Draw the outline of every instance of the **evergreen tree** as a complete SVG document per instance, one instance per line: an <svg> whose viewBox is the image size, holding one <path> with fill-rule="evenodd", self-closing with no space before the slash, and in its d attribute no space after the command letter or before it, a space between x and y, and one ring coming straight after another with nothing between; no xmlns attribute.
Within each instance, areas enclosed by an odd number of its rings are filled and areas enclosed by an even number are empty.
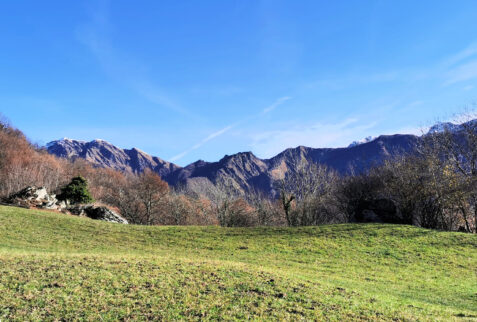
<svg viewBox="0 0 477 322"><path fill-rule="evenodd" d="M68 200L71 204L82 203L89 203L94 201L88 189L87 180L80 176L78 176L73 178L69 184L62 188L61 192L58 196L58 200Z"/></svg>

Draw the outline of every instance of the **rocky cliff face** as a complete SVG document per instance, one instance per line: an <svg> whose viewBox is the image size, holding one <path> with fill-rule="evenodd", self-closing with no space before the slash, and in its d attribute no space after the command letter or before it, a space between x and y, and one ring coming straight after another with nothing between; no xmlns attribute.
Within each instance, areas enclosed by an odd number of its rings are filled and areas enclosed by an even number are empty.
<svg viewBox="0 0 477 322"><path fill-rule="evenodd" d="M137 149L121 149L103 140L96 140L88 142L65 139L51 142L47 146L48 152L57 156L71 159L82 158L97 166L135 173L139 173L147 169L153 170L172 186L182 185L201 193L212 188L218 182L226 182L232 185L242 192L253 190L259 190L268 193L273 193L273 183L285 176L287 172L295 171L302 162L308 162L324 164L342 174L353 172L361 172L381 163L393 155L413 151L420 137L412 135L379 136L368 142L353 145L346 148L329 148L317 149L302 146L288 149L269 159L260 159L250 152L243 152L224 157L216 162L197 161L183 168L156 157L151 156Z"/></svg>
<svg viewBox="0 0 477 322"><path fill-rule="evenodd" d="M61 140L53 141L47 144L47 149L49 153L60 157L72 159L81 158L86 160L99 167L109 168L125 172L138 173L142 172L146 169L150 169L156 172L163 177L179 169L180 167L156 157L151 156L148 154L135 148L129 149L121 149L103 140L96 140L89 142L74 140L65 138Z"/></svg>

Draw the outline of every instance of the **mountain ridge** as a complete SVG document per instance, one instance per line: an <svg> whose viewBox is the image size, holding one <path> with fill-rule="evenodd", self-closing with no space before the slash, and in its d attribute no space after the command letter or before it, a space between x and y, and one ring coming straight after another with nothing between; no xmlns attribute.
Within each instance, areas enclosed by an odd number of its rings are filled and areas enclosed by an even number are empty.
<svg viewBox="0 0 477 322"><path fill-rule="evenodd" d="M136 174L148 169L153 170L172 186L185 186L199 193L204 193L220 182L226 182L233 185L241 193L252 191L260 191L274 195L274 182L283 178L289 172L295 172L302 162L309 163L323 164L342 174L365 171L374 165L380 164L387 158L400 153L405 153L413 150L418 141L419 137L411 134L396 134L394 135L382 135L375 138L346 147L338 148L314 148L302 146L287 149L268 159L260 159L251 152L241 152L231 155L226 155L218 161L210 162L199 160L183 167L148 154L136 148L128 149L121 149L104 140L97 139L89 142L64 138L48 143L46 147L48 152L59 157L71 159L80 158L84 159L96 166L103 167Z"/></svg>
<svg viewBox="0 0 477 322"><path fill-rule="evenodd" d="M105 140L97 139L88 142L84 141L65 138L63 139L49 142L46 146L48 152L59 157L71 159L82 158L96 166L103 167L126 172L137 173L143 172L146 169L150 169L162 176L165 176L171 172L180 168L179 166L164 160L158 157L150 155L136 148L126 149L119 148Z"/></svg>

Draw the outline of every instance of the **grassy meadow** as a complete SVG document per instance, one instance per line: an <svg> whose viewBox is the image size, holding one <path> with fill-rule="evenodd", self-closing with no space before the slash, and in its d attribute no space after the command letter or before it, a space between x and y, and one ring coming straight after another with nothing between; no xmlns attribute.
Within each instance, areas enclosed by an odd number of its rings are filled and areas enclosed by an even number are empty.
<svg viewBox="0 0 477 322"><path fill-rule="evenodd" d="M241 320L245 319L272 320L477 320L477 235L427 230L409 226L377 224L350 224L292 228L238 228L169 226L155 227L113 224L49 212L0 206L0 321L15 320L145 320L152 319L175 320Z"/></svg>

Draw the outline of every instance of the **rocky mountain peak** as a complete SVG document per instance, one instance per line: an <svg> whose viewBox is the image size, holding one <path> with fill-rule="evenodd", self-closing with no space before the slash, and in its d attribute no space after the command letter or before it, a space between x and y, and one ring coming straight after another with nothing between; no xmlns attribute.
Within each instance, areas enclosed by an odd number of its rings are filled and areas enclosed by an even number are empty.
<svg viewBox="0 0 477 322"><path fill-rule="evenodd" d="M354 147L359 145L362 144L370 142L375 139L376 139L376 137L370 136L367 137L361 140L355 141L354 141L347 147Z"/></svg>
<svg viewBox="0 0 477 322"><path fill-rule="evenodd" d="M429 129L428 133L430 134L437 133L441 133L445 131L450 131L452 132L458 130L460 127L460 125L449 122L438 122Z"/></svg>
<svg viewBox="0 0 477 322"><path fill-rule="evenodd" d="M181 167L163 160L157 157L153 157L146 153L136 148L128 150L119 148L105 140L100 139L96 139L89 142L69 139L65 139L53 141L46 145L48 152L57 156L71 159L78 158L82 158L90 162L95 166L109 168L126 172L134 173L138 173L142 172L146 169L150 169L162 176L166 176Z"/></svg>

